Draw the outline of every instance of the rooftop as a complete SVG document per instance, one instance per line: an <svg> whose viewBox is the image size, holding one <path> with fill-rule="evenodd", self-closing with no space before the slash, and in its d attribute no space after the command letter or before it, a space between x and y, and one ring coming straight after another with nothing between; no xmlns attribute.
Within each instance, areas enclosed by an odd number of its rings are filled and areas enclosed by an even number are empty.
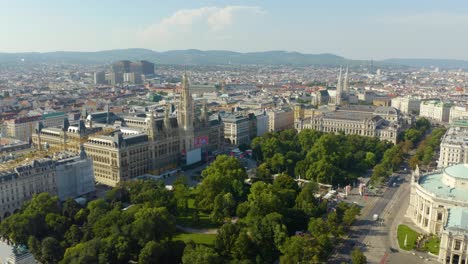
<svg viewBox="0 0 468 264"><path fill-rule="evenodd" d="M464 230L468 230L468 209L465 209L461 207L454 207L449 210L449 214L447 223L445 229L450 230L457 231Z"/></svg>
<svg viewBox="0 0 468 264"><path fill-rule="evenodd" d="M443 171L427 174L422 176L419 181L420 186L429 192L441 198L461 201L468 202L468 193L465 189L459 188L454 188L443 183L442 179L443 177ZM461 164L457 165L445 168L445 172L451 176L459 178L468 179L468 166Z"/></svg>
<svg viewBox="0 0 468 264"><path fill-rule="evenodd" d="M451 176L456 178L467 179L468 179L468 164L459 164L451 166L450 166L444 169L445 173L446 173Z"/></svg>

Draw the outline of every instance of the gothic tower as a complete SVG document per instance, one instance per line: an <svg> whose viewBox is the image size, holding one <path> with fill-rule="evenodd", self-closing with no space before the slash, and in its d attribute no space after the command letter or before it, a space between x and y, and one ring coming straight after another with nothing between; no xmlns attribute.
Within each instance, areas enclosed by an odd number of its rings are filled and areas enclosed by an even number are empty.
<svg viewBox="0 0 468 264"><path fill-rule="evenodd" d="M156 130L155 121L153 113L153 111L150 111L147 115L146 121L148 138L153 141L156 140Z"/></svg>
<svg viewBox="0 0 468 264"><path fill-rule="evenodd" d="M201 109L201 113L200 120L202 124L202 125L206 125L208 121L208 111L207 107L206 100L203 100L203 101Z"/></svg>
<svg viewBox="0 0 468 264"><path fill-rule="evenodd" d="M339 77L338 75L338 80L336 88L335 103L336 106L341 105L342 87L342 82L341 84L342 76L342 69L340 66Z"/></svg>
<svg viewBox="0 0 468 264"><path fill-rule="evenodd" d="M186 73L183 74L182 81L182 89L179 103L177 112L178 116L178 125L181 130L181 134L182 143L181 145L182 151L188 151L193 149L194 137L194 113L192 97L190 93L189 86L189 81Z"/></svg>
<svg viewBox="0 0 468 264"><path fill-rule="evenodd" d="M346 70L344 78L344 82L343 87L344 87L343 89L347 97L348 95L349 97L350 91L349 83L348 74L348 67L347 65Z"/></svg>

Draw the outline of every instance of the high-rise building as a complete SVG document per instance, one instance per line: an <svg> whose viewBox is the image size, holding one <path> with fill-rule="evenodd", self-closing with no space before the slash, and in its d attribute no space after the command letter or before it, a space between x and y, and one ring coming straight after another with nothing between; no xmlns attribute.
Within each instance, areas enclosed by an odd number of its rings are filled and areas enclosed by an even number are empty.
<svg viewBox="0 0 468 264"><path fill-rule="evenodd" d="M100 71L99 72L95 72L94 75L94 84L99 85L103 84L107 84L105 73L106 72Z"/></svg>
<svg viewBox="0 0 468 264"><path fill-rule="evenodd" d="M111 65L112 72L117 73L124 73L131 72L130 69L131 61L126 60L123 60L115 62Z"/></svg>
<svg viewBox="0 0 468 264"><path fill-rule="evenodd" d="M115 85L122 84L124 80L123 75L124 77L124 73L120 72L110 72L108 76L108 80L111 85Z"/></svg>
<svg viewBox="0 0 468 264"><path fill-rule="evenodd" d="M123 81L126 83L137 84L141 84L142 82L142 76L140 72L131 72L127 73L124 73L123 76Z"/></svg>
<svg viewBox="0 0 468 264"><path fill-rule="evenodd" d="M142 60L140 62L142 66L142 73L145 75L151 75L155 74L155 64L147 61Z"/></svg>

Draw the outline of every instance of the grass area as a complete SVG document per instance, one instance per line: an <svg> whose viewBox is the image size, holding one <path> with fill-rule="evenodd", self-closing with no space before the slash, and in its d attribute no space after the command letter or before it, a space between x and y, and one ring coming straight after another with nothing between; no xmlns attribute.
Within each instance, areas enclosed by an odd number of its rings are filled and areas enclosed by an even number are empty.
<svg viewBox="0 0 468 264"><path fill-rule="evenodd" d="M424 246L425 250L433 254L437 255L439 254L440 240L437 236L433 236L427 240Z"/></svg>
<svg viewBox="0 0 468 264"><path fill-rule="evenodd" d="M415 249L416 245L416 241L419 235L419 233L413 230L409 227L405 225L399 225L397 231L397 236L399 245L401 249L407 250L411 250ZM406 247L405 245L405 238L406 240Z"/></svg>
<svg viewBox="0 0 468 264"><path fill-rule="evenodd" d="M191 239L194 243L199 244L203 244L209 246L213 246L216 238L216 234L204 234L184 233L179 233L172 239L175 240L180 240L186 242L190 241Z"/></svg>
<svg viewBox="0 0 468 264"><path fill-rule="evenodd" d="M194 203L194 199L189 199L188 204L189 209L187 214L183 216L178 216L176 219L176 223L183 226L187 227L196 228L202 228L204 229L215 228L219 227L219 225L215 223L213 223L209 217L209 214L207 214L196 208L195 209ZM198 222L194 222L193 219L193 214L198 211L198 215L199 219Z"/></svg>

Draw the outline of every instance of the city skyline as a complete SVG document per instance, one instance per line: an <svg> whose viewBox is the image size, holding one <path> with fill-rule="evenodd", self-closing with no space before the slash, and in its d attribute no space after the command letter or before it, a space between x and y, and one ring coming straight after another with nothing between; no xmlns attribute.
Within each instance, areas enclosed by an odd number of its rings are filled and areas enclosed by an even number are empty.
<svg viewBox="0 0 468 264"><path fill-rule="evenodd" d="M68 2L50 0L44 2L30 1L3 2L4 7L0 11L0 34L7 37L0 44L0 52L92 51L131 48L143 48L159 51L187 49L214 50L228 50L246 52L277 50L296 51L309 54L330 53L353 59L420 58L459 59L468 60L468 54L462 45L468 41L465 33L468 26L468 4L461 1L442 2L438 1L414 1L410 3L403 1L393 1L389 3L375 3L371 1L361 1L350 3L338 1L319 2L293 1L287 6L279 1L198 1L194 3L175 1L161 3L142 0L133 3L102 1L98 3L86 1L73 5Z"/></svg>

